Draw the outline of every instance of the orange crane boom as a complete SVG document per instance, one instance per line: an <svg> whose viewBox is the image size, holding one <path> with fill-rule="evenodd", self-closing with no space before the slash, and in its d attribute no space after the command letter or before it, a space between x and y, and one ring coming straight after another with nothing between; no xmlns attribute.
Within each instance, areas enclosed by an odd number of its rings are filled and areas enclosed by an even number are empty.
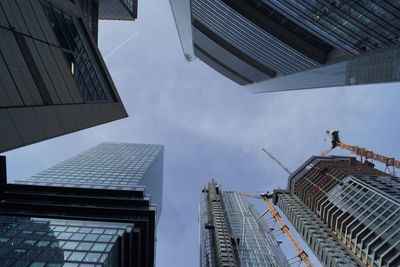
<svg viewBox="0 0 400 267"><path fill-rule="evenodd" d="M277 211L269 200L271 196L270 194L263 194L260 196L234 191L229 191L231 192L248 197L257 198L262 198L265 203L267 207L267 209L279 225L282 231L287 237L295 249L297 253L297 257L299 257L299 261L296 262L302 261L308 267L314 267L314 266L311 262L307 254L301 247L295 238L292 234L288 227L282 219L278 211Z"/></svg>
<svg viewBox="0 0 400 267"><path fill-rule="evenodd" d="M327 131L327 132L331 137L331 147L320 155L324 156L334 149L335 147L339 147L352 153L366 158L367 159L371 159L386 164L386 166L391 166L396 168L400 168L400 161L393 158L389 158L387 157L359 147L346 144L341 142L338 135L339 131L335 130L333 131Z"/></svg>

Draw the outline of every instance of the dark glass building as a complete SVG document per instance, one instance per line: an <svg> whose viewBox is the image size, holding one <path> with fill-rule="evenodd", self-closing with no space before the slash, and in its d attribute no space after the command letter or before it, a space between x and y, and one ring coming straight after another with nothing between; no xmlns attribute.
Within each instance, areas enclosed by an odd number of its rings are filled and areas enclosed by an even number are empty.
<svg viewBox="0 0 400 267"><path fill-rule="evenodd" d="M274 201L281 209L320 260L324 266L400 266L400 248L399 244L400 232L400 196L400 184L398 178L387 174L375 169L371 163L364 164L351 157L312 157L307 161L289 177L288 190L274 190Z"/></svg>
<svg viewBox="0 0 400 267"><path fill-rule="evenodd" d="M0 223L2 228L0 234L0 266L155 266L155 256L156 226L161 212L163 168L163 145L154 145L115 143L102 143L30 178L6 183L4 160L0 173L2 179L0 213Z"/></svg>
<svg viewBox="0 0 400 267"><path fill-rule="evenodd" d="M133 20L137 18L137 12L138 0L98 0L99 4L99 18L103 20ZM82 1L88 1L86 0L79 0Z"/></svg>
<svg viewBox="0 0 400 267"><path fill-rule="evenodd" d="M252 84L247 87L257 92L264 92L301 89L400 81L399 75L400 3L396 1L375 1L371 0L361 1L305 1L301 0L287 1L278 0L264 1L246 0L242 1L224 0L190 0L184 1L170 0L185 57L190 60L196 57L230 79L242 85Z"/></svg>
<svg viewBox="0 0 400 267"><path fill-rule="evenodd" d="M266 226L265 222L257 219L256 211L252 209L249 203L236 193L231 191L222 191L220 187L214 182L210 182L207 188L203 189L201 195L199 216L200 250L200 267L204 267L267 266L273 266L278 267L289 266L287 261L279 245L270 231Z"/></svg>
<svg viewBox="0 0 400 267"><path fill-rule="evenodd" d="M108 122L127 117L126 112L113 82L96 45L97 33L97 19L98 5L97 1L21 0L13 1L0 1L0 120L2 127L0 134L0 153L5 151Z"/></svg>

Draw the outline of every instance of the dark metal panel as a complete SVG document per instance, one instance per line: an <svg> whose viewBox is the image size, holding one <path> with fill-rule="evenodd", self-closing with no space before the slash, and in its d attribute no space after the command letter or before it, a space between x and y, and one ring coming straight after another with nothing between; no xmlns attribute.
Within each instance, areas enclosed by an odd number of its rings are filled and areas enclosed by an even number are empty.
<svg viewBox="0 0 400 267"><path fill-rule="evenodd" d="M9 98L10 102L12 106L21 106L25 105L12 78L6 65L0 63L0 82L5 90ZM1 52L0 50L0 57L2 57Z"/></svg>
<svg viewBox="0 0 400 267"><path fill-rule="evenodd" d="M7 184L7 177L6 160L6 156L0 156L0 187L4 188L2 187Z"/></svg>
<svg viewBox="0 0 400 267"><path fill-rule="evenodd" d="M8 109L11 118L18 131L18 132L22 139L25 144L30 144L36 142L45 138L45 134L42 128L43 126L41 125L31 107L24 108L12 108Z"/></svg>
<svg viewBox="0 0 400 267"><path fill-rule="evenodd" d="M0 109L0 118L2 130L0 132L0 152L12 149L20 146L24 143L23 142L7 110L5 109Z"/></svg>

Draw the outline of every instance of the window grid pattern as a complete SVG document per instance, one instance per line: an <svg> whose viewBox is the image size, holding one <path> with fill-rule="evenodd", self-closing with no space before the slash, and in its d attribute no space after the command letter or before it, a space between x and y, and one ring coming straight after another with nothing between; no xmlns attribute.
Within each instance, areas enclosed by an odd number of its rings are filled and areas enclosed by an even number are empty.
<svg viewBox="0 0 400 267"><path fill-rule="evenodd" d="M400 262L400 218L399 214L400 208L400 185L398 178L390 176L378 170L357 161L353 158L334 160L329 159L320 159L316 164L310 164L301 172L290 179L295 181L292 191L318 218L322 220L326 227L332 231L342 243L348 247L359 260L371 266L398 266Z"/></svg>
<svg viewBox="0 0 400 267"><path fill-rule="evenodd" d="M272 6L289 18L292 19L311 31L315 32L338 48L358 54L397 44L400 39L400 18L399 13L400 1L376 1L372 0L352 1L333 1L319 0L307 1L303 0L287 1L281 1L275 0L269 1L261 0Z"/></svg>
<svg viewBox="0 0 400 267"><path fill-rule="evenodd" d="M120 240L127 233L132 232L133 224L112 223L89 221L81 221L52 219L2 216L0 219L0 266L44 266L52 267L65 266L84 266L88 267L95 266L110 266L118 264L113 256L117 252Z"/></svg>
<svg viewBox="0 0 400 267"><path fill-rule="evenodd" d="M355 176L349 175L343 180L343 184L336 186L333 190L328 193L328 199L322 204L320 209L322 214L326 215L325 220L329 227L335 230L343 241L348 246L366 262L372 266L396 266L400 264L400 246L398 245L400 240L400 216L397 215L400 211L400 203L398 199L400 195L399 184L393 177L359 175ZM388 183L375 181L391 181Z"/></svg>
<svg viewBox="0 0 400 267"><path fill-rule="evenodd" d="M318 66L317 62L309 58L258 27L246 19L221 1L201 0L192 0L192 17L200 22L215 33L238 49L262 64L281 74L287 74Z"/></svg>
<svg viewBox="0 0 400 267"><path fill-rule="evenodd" d="M29 178L22 180L15 180L14 183L48 186L58 186L80 188L114 189L121 190L144 190L146 195L151 198L151 202L153 206L157 206L157 218L159 218L162 207L163 149L163 145L139 144L115 143L102 143L71 158L37 174Z"/></svg>
<svg viewBox="0 0 400 267"><path fill-rule="evenodd" d="M42 0L41 3L53 31L60 45L63 49L63 53L69 68L77 86L78 87L85 102L113 102L114 98L110 87L101 75L100 68L96 64L96 59L94 55L90 53L89 44L85 39L81 24L77 20L77 19L68 15L61 10L51 5L48 1Z"/></svg>
<svg viewBox="0 0 400 267"><path fill-rule="evenodd" d="M284 194L279 194L278 201L278 206L293 225L318 258L323 266L336 267L336 266L341 267L360 266L359 263L344 246L324 224L316 215L295 196L283 193Z"/></svg>
<svg viewBox="0 0 400 267"><path fill-rule="evenodd" d="M240 266L247 267L276 266L289 266L284 255L277 242L269 230L264 227L257 220L255 211L251 209L250 204L240 196L233 192L227 192L223 191L222 194L225 211L227 215L232 234L239 239L239 248L238 250L240 262Z"/></svg>

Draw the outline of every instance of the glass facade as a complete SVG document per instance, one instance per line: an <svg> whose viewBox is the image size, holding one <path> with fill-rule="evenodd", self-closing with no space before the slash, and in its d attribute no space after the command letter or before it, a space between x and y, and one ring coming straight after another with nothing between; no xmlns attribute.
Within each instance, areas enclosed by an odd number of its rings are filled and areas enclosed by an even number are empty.
<svg viewBox="0 0 400 267"><path fill-rule="evenodd" d="M238 237L240 241L239 240L238 252L240 260L240 266L246 267L265 266L278 267L288 266L286 259L276 240L263 220L257 220L258 215L255 210L251 208L250 204L239 195L233 192L222 192L222 196L226 214L233 236Z"/></svg>
<svg viewBox="0 0 400 267"><path fill-rule="evenodd" d="M98 31L99 9L99 5L98 0L78 0L78 2L83 14L83 19L85 22L88 28L91 32L96 42L98 41Z"/></svg>
<svg viewBox="0 0 400 267"><path fill-rule="evenodd" d="M203 190L201 196L199 220L200 246L200 267L237 266L255 267L270 266L288 266L288 263L279 245L266 225L262 220L257 220L257 214L245 200L239 195L233 192L219 190L221 189L213 182L208 184L208 188Z"/></svg>
<svg viewBox="0 0 400 267"><path fill-rule="evenodd" d="M0 219L0 266L7 266L57 267L66 266L72 267L83 266L87 267L104 266L118 266L121 262L121 256L120 247L124 239L128 239L133 228L133 224L112 223L91 221L65 220L3 216Z"/></svg>
<svg viewBox="0 0 400 267"><path fill-rule="evenodd" d="M15 180L14 183L18 184L83 188L123 190L127 191L132 190L144 190L147 197L151 199L152 204L157 210L157 218L159 218L162 208L163 154L163 145L138 144L116 143L102 143L31 177L23 180Z"/></svg>
<svg viewBox="0 0 400 267"><path fill-rule="evenodd" d="M60 9L55 7L49 2L45 0L41 0L42 5L48 20L60 46L63 48L63 53L69 67L74 78L76 84L80 91L85 102L113 102L114 98L110 86L102 76L95 55L91 53L88 42L82 27L82 22L64 12Z"/></svg>
<svg viewBox="0 0 400 267"><path fill-rule="evenodd" d="M0 208L2 212L0 219L0 259L0 266L109 266L150 267L155 265L155 254L156 228L161 213L162 205L163 145L113 143L102 143L25 180L16 180L12 183L3 184L0 188L1 192Z"/></svg>
<svg viewBox="0 0 400 267"><path fill-rule="evenodd" d="M100 19L109 20L133 20L137 18L137 10L138 0L99 0L99 15Z"/></svg>
<svg viewBox="0 0 400 267"><path fill-rule="evenodd" d="M315 32L338 48L355 54L359 54L397 44L400 37L400 16L398 11L400 7L400 1L375 1L371 0L353 1L306 1L302 0L290 1L284 1L274 0L272 1L264 1L278 10L288 18L300 23L306 28Z"/></svg>
<svg viewBox="0 0 400 267"><path fill-rule="evenodd" d="M313 157L289 177L288 192L277 194L278 204L326 267L331 265L329 258L334 258L335 254L324 254L315 244L317 237L323 234L328 235L336 239L332 244L336 243L335 247L346 247L346 253L364 264L371 266L400 266L400 218L399 214L400 208L400 184L397 177L393 177L374 168L368 164L363 164L354 158L338 157ZM314 227L306 227L308 221L306 214L312 214L318 223L317 236L312 238ZM337 246L338 241L341 245Z"/></svg>
<svg viewBox="0 0 400 267"><path fill-rule="evenodd" d="M399 1L375 1L371 0L357 1L313 1L297 0L290 1L272 0L245 0L240 3L232 0L194 0L180 1L170 0L185 57L193 51L195 56L214 69L231 80L246 87L256 93L377 83L400 82L399 52L400 28ZM190 11L191 18L187 19Z"/></svg>

